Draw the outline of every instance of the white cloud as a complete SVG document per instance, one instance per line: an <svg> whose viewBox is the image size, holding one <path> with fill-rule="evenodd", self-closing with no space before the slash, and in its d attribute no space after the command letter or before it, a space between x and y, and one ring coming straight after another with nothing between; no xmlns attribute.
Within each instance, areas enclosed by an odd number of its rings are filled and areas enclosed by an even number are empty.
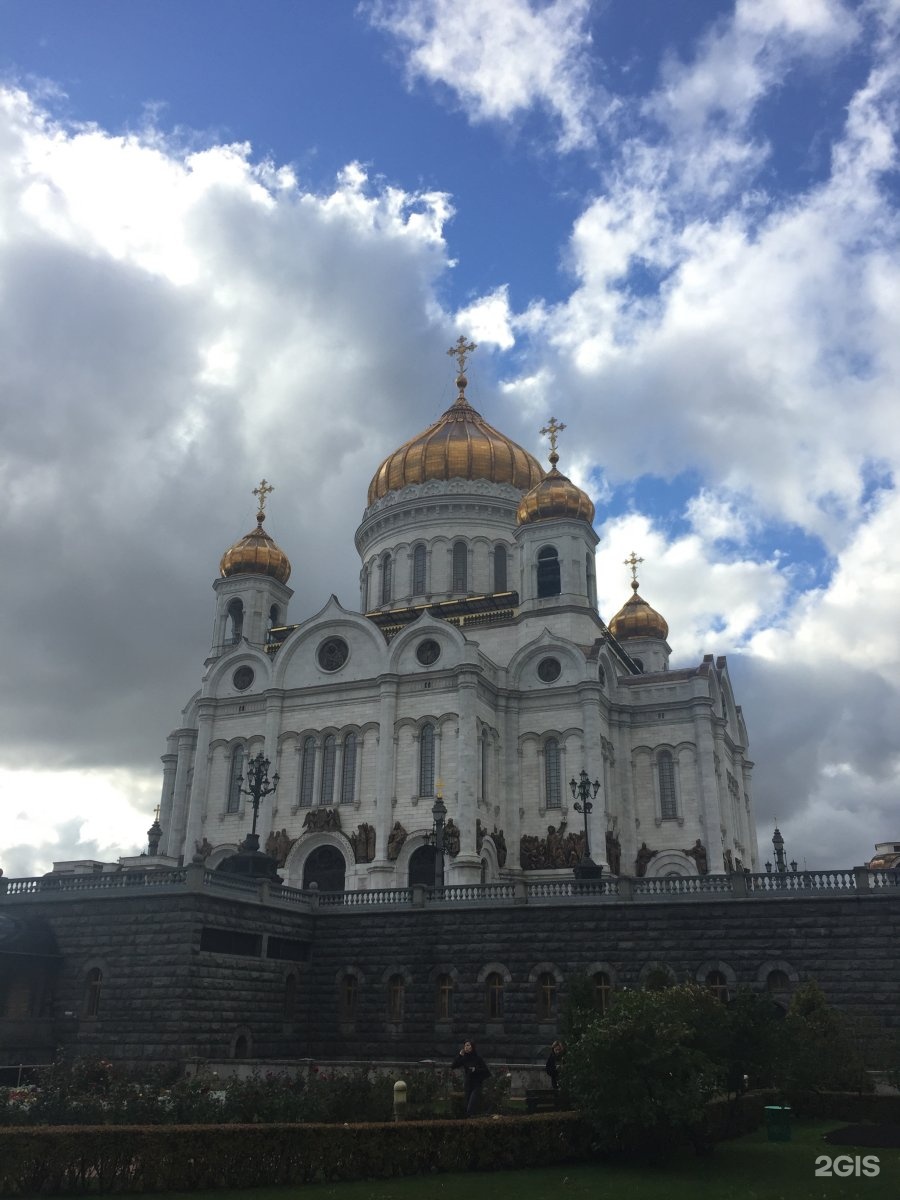
<svg viewBox="0 0 900 1200"><path fill-rule="evenodd" d="M591 86L589 52L591 40L586 26L592 0L551 0L540 4L529 0L463 0L375 0L365 8L373 24L395 37L406 49L408 75L445 86L455 93L473 121L509 121L538 106L555 116L561 128L559 148L564 151L593 144L600 97Z"/></svg>
<svg viewBox="0 0 900 1200"><path fill-rule="evenodd" d="M455 319L459 328L468 331L469 336L475 339L477 344L494 346L502 350L511 349L516 342L511 324L511 313L508 294L508 289L505 285L498 288L488 295L479 298L458 312Z"/></svg>

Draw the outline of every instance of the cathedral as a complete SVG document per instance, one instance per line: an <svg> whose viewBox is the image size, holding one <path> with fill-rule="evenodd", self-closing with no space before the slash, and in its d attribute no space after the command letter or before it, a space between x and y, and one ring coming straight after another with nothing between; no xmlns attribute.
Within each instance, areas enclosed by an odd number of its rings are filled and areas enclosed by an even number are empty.
<svg viewBox="0 0 900 1200"><path fill-rule="evenodd" d="M438 420L387 456L372 476L355 543L361 561L359 607L345 608L334 595L313 615L291 613L290 561L265 527L268 482L258 486L258 526L225 551L215 583L215 620L202 683L166 744L157 858L224 867L247 843L255 819L248 781L251 768L267 759L273 782L259 804L258 829L284 883L328 891L393 888L444 881L447 885L566 879L584 861L602 866L603 876L692 876L759 868L751 795L747 732L723 656L671 669L667 622L639 593L638 556L630 556L632 594L607 624L597 610L593 501L558 469L558 435L564 426L548 420L549 469L486 421L467 399L466 357L475 348L461 337L449 353L457 359L456 399Z"/></svg>

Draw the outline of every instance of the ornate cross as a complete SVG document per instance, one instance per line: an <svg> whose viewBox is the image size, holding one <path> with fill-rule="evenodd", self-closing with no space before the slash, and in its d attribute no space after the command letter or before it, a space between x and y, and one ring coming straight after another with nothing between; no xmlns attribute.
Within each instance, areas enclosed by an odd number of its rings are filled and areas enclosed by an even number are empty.
<svg viewBox="0 0 900 1200"><path fill-rule="evenodd" d="M449 356L457 358L459 373L463 374L465 370L466 360L469 355L477 349L477 345L466 341L465 335L460 335L456 344L446 351Z"/></svg>
<svg viewBox="0 0 900 1200"><path fill-rule="evenodd" d="M634 551L632 551L628 559L624 560L624 565L631 566L632 576L632 581L637 583L637 566L644 561L643 558L636 556Z"/></svg>
<svg viewBox="0 0 900 1200"><path fill-rule="evenodd" d="M557 447L557 440L558 434L566 428L566 424L557 422L555 416L551 416L546 426L540 430L541 436L549 436L551 451L555 452Z"/></svg>
<svg viewBox="0 0 900 1200"><path fill-rule="evenodd" d="M268 484L267 480L263 479L260 483L257 488L253 489L252 494L258 497L258 505L260 513L264 513L267 497L274 489L273 485Z"/></svg>

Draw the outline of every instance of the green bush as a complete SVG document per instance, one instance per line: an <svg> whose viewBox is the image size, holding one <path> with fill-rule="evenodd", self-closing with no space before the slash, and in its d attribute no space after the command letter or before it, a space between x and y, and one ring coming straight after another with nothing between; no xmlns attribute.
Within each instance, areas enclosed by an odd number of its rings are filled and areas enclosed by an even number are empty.
<svg viewBox="0 0 900 1200"><path fill-rule="evenodd" d="M801 985L794 994L787 1015L782 1024L782 1044L776 1078L779 1085L795 1108L800 1106L802 1094L826 1091L871 1091L873 1087L850 1022L843 1014L828 1004L822 991L815 982L810 981Z"/></svg>

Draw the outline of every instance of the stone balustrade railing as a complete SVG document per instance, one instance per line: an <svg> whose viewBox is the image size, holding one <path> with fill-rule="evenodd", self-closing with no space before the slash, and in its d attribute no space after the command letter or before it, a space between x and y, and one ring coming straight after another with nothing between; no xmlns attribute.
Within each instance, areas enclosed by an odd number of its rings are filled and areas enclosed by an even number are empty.
<svg viewBox="0 0 900 1200"><path fill-rule="evenodd" d="M310 911L354 911L377 906L440 907L463 904L496 905L532 903L665 902L689 900L748 899L850 895L889 895L900 886L900 871L873 871L865 867L774 873L740 873L686 877L609 877L583 882L573 878L504 881L481 884L449 885L434 889L418 886L335 892L303 890L266 881L261 883L206 869L201 863L175 869L138 869L82 874L51 874L36 878L0 879L0 900L64 898L74 893L118 896L146 891L207 891L255 902L285 904Z"/></svg>

